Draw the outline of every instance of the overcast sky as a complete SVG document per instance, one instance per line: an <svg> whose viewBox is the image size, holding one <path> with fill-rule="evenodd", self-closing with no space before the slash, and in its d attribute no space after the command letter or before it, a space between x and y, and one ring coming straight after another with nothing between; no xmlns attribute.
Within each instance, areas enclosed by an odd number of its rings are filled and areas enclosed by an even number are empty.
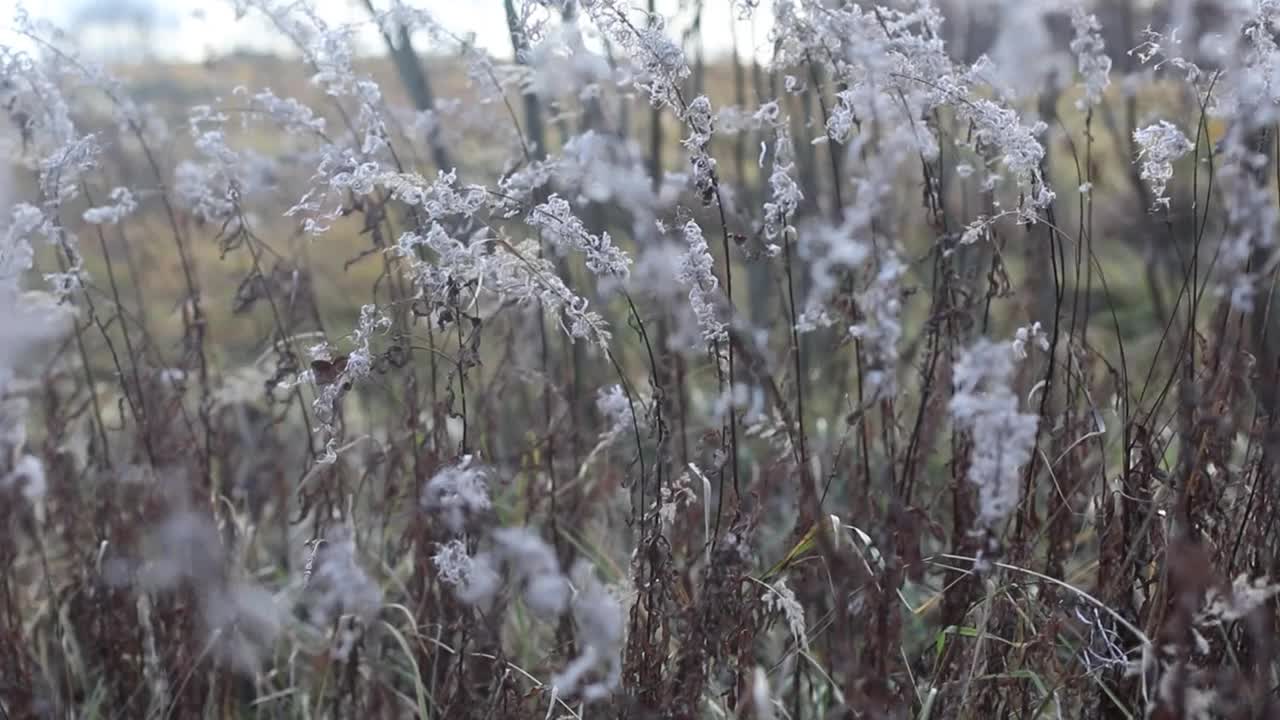
<svg viewBox="0 0 1280 720"><path fill-rule="evenodd" d="M118 27L111 29L99 22L106 18L149 18L150 34L145 43L154 58L199 61L240 48L275 50L284 48L279 36L253 15L237 21L230 0L27 0L26 6L31 16L49 19L65 30L72 31L86 51L117 60L136 55L142 60L139 38ZM405 4L429 11L446 27L458 35L473 34L479 45L500 57L509 57L511 52L503 11L503 0L405 0ZM768 0L761 1L754 21L736 21L732 0L705 0L703 21L705 46L709 55L725 54L732 48L731 26L736 28L743 53L753 49L764 58L768 53L767 34L771 19ZM362 0L312 0L325 19L333 23L366 22L369 17ZM682 7L693 3L680 0L658 0L658 12L671 19L672 34L677 36L693 15ZM0 15L0 44L17 42L10 28L11 15ZM370 25L365 41L368 50L381 52L380 41ZM0 9L9 4L0 0Z"/></svg>

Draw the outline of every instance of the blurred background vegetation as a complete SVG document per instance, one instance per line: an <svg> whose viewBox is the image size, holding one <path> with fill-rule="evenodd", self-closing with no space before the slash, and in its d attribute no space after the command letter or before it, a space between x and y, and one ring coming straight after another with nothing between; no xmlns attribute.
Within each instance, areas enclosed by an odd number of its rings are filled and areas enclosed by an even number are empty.
<svg viewBox="0 0 1280 720"><path fill-rule="evenodd" d="M1126 50L1140 44L1142 28L1167 26L1172 6L1190 8L1201 27L1213 23L1216 2L1176 3L1115 2L1096 7L1108 48L1116 59L1115 78L1098 117L1091 119L1096 254L1103 262L1122 326L1137 349L1159 332L1165 293L1162 267L1176 269L1176 251L1166 243L1165 218L1152 218L1133 161L1132 130L1154 117L1195 115L1177 89L1146 79ZM340 120L310 80L313 71L285 47L275 51L234 49L235 40L210 42L202 62L183 59L191 50L174 51L166 32L184 7L130 2L91 2L68 8L73 38L123 83L124 90L166 130L161 159L170 170L193 153L185 126L190 107L233 96L234 88L263 89L300 100L334 124ZM944 27L955 58L971 62L985 53L1017 52L1010 43L1048 40L1065 51L1027 68L1025 77L992 79L1029 98L1021 110L1049 122L1047 177L1058 193L1060 226L1073 233L1080 202L1072 189L1079 188L1086 117L1074 107L1080 88L1057 91L1073 72L1065 48L1071 32L1068 15L1050 3L1014 3L1016 19L1001 18L1007 7L999 2L941 2L949 20ZM357 222L340 223L320 240L304 237L295 221L278 214L253 219L280 257L280 274L303 270L317 325L349 329L383 267ZM491 123L468 122L469 117L509 116L530 76L499 56L506 108L468 74L466 57L437 53L431 42L418 41L418 62L429 83L452 160L462 181L499 174L514 145L514 132L495 137ZM756 104L779 95L783 78L768 69L768 41L733 52L727 26L706 27L698 18L716 2L683 0L666 7L673 24L683 22L682 36L694 63L691 91L707 93L716 108ZM216 228L195 228L193 217L182 218L200 240L192 245L201 287L208 298L208 323L218 341L212 355L224 369L254 360L269 346L272 320L249 309L244 282L252 260L218 245ZM119 280L138 297L154 300L131 308L162 338L174 342L181 334L180 300L185 292L173 244L164 240L168 229L152 203L146 224L135 224L125 237L108 230L107 244L129 259L127 268L116 269ZM567 138L588 128L603 131L618 145L629 143L650 162L655 148L665 171L683 171L682 135L672 116L650 112L647 101L625 88L612 88L608 117L587 117L579 108L546 106L545 151L555 154ZM713 151L732 186L747 190L734 200L748 216L767 191L756 157L762 137L717 138ZM393 54L369 40L357 69L377 80L389 106L422 109ZM824 146L800 144L797 169L807 199L796 222L824 212L832 193ZM833 88L810 89L797 96L783 94L786 110L805 137L820 136L822 107ZM107 148L114 156L112 184L145 188L150 183L135 148L123 144ZM234 146L270 153L293 140L260 122L233 138ZM903 217L906 247L923 256L935 238L918 213ZM83 88L81 112L96 107L99 113L82 118L86 129L111 127L111 110L105 98ZM978 208L981 194L976 182L949 185L957 208ZM503 25L501 2L475 3L480 22ZM1012 269L1038 262L1033 243L1019 243L1020 252L1005 258ZM297 187L281 178L274 191L282 211L298 199ZM102 277L106 267L90 242L84 252L91 277ZM611 220L606 206L597 219L625 244L626 223ZM249 38L271 37L268 29L232 25ZM354 1L339 9L355 21L366 8ZM1210 142L1222 136L1222 120L1209 122ZM768 26L766 2L751 22ZM31 200L19 178L13 200ZM752 303L749 309L756 318L771 310ZM417 158L425 172L434 172L429 158ZM1173 189L1188 197L1190 189L1175 181ZM55 259L46 255L41 269L51 269ZM662 127L656 136L651 129L656 118ZM905 182L902 192L920 192ZM720 52L699 52L707 44ZM718 19L728 16L727 0Z"/></svg>

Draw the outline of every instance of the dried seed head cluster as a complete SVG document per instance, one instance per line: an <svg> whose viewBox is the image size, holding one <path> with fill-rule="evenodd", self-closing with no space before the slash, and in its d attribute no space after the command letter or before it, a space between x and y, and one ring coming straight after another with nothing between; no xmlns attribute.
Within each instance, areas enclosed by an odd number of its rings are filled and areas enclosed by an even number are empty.
<svg viewBox="0 0 1280 720"><path fill-rule="evenodd" d="M1019 503L1023 466L1030 460L1037 433L1038 415L1019 411L1019 400L1010 387L1013 371L1012 357L1005 347L983 339L961 354L954 367L955 393L950 402L950 410L957 423L972 434L974 448L968 471L968 480L979 489L978 515L981 525L994 530Z"/></svg>

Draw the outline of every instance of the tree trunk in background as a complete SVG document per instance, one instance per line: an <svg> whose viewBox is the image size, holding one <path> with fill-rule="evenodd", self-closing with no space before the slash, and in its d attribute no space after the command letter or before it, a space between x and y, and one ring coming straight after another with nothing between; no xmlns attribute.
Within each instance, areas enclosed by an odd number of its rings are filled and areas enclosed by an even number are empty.
<svg viewBox="0 0 1280 720"><path fill-rule="evenodd" d="M1256 296L1259 300L1249 318L1252 345L1257 358L1254 391L1258 402L1272 418L1280 416L1280 389L1275 385L1280 373L1280 299L1274 289L1275 270L1269 270L1258 284L1259 290ZM1271 168L1271 162L1280 162L1280 158L1275 157L1272 133L1273 129L1265 128L1257 131L1248 140L1249 146L1261 155L1268 156L1269 163L1259 165L1255 170L1257 183L1262 186L1267 186L1266 172ZM1255 246L1251 253L1249 267L1255 272L1262 272L1272 260L1273 249Z"/></svg>
<svg viewBox="0 0 1280 720"><path fill-rule="evenodd" d="M731 24L731 54L734 89L734 102L745 112L747 108L746 85L745 71L739 53L738 35L736 29L736 24ZM754 205L753 200L747 191L745 164L747 132L744 130L737 133L734 140L733 157L734 168L740 191L740 202L745 206Z"/></svg>
<svg viewBox="0 0 1280 720"><path fill-rule="evenodd" d="M738 132L734 139L733 160L739 195L739 204L749 216L754 216L765 195L757 195L750 190L752 186L748 183L746 167L748 130L744 128ZM747 265L747 279L749 291L749 311L751 320L758 324L765 322L768 306L770 278L769 264L764 262L752 262ZM736 23L731 23L732 55L732 65L735 103L746 112L748 103L747 96L746 74L740 53ZM757 139L766 142L772 142L772 138L763 137L762 133ZM764 168L760 167L760 174L764 176ZM768 163L772 164L772 151Z"/></svg>
<svg viewBox="0 0 1280 720"><path fill-rule="evenodd" d="M408 27L401 24L394 39L386 30L382 34L386 45L399 77L415 108L421 111L434 111L434 97L428 76L413 46ZM432 155L432 159L439 170L447 172L454 168L451 157L441 141L437 129L433 126L427 139ZM365 5L371 15L377 15L371 0L365 0Z"/></svg>
<svg viewBox="0 0 1280 720"><path fill-rule="evenodd" d="M706 93L704 50L702 35L703 2L698 0L695 6L695 15L694 22L690 29L695 51L694 79L694 97Z"/></svg>
<svg viewBox="0 0 1280 720"><path fill-rule="evenodd" d="M661 121L663 112L657 107L652 107L650 113L650 138L649 173L655 193L660 187L662 178L662 147L663 137ZM656 16L656 0L648 0L648 11L651 18Z"/></svg>
<svg viewBox="0 0 1280 720"><path fill-rule="evenodd" d="M526 128L525 132L528 143L531 161L544 158L546 154L545 134L540 101L536 93L525 89L523 96ZM515 9L514 0L504 0L506 19L512 45L515 64L527 67L529 46Z"/></svg>
<svg viewBox="0 0 1280 720"><path fill-rule="evenodd" d="M1056 320L1057 303L1056 290L1052 282L1042 282L1036 287L1033 307L1029 308L1034 315L1029 320L1033 322L1040 321L1047 327L1051 327ZM1028 259L1032 266L1047 269L1053 267L1053 247L1049 242L1036 240L1026 244ZM1053 128L1057 124L1056 108L1059 97L1057 90L1047 83L1041 94L1038 108L1040 119ZM1042 167L1043 175L1046 183L1050 183L1053 148L1053 143L1046 137ZM1066 268L1061 268L1064 282L1066 278ZM1032 232L1039 233L1042 228L1033 228Z"/></svg>
<svg viewBox="0 0 1280 720"><path fill-rule="evenodd" d="M604 131L610 131L606 126L605 116L600 98L595 94L583 99L582 115L578 127L578 133L584 133L595 128ZM573 0L568 0L563 7L561 19L564 26L568 27L577 25L577 3ZM561 117L557 117L556 122L561 127L564 140L568 141L567 122ZM579 40L574 47L575 52L586 52Z"/></svg>

